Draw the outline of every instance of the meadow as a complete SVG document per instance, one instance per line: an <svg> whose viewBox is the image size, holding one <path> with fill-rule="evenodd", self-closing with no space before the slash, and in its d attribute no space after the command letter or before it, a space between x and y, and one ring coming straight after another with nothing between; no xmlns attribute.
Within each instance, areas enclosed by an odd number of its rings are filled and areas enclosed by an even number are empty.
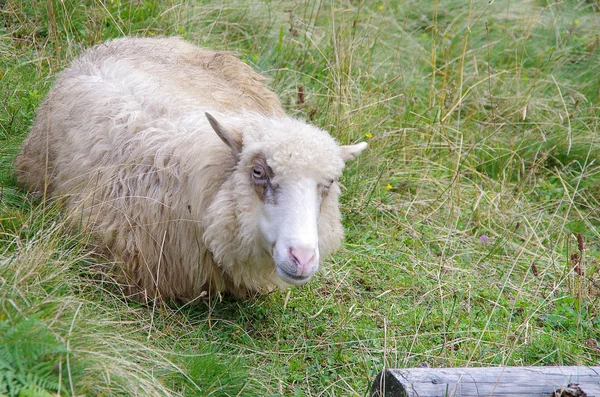
<svg viewBox="0 0 600 397"><path fill-rule="evenodd" d="M203 0L0 0L0 396L362 396L381 369L419 366L600 365L600 3L596 0L527 0L517 1L399 0L213 1ZM344 249L325 261L319 275L308 285L240 301L226 296L186 304L144 306L123 298L111 279L100 270L105 259L91 254L85 237L66 230L58 208L33 199L17 186L12 163L57 72L86 47L123 35L155 36L178 35L201 46L233 51L267 78L289 113L327 130L343 144L367 140L370 148L346 170L341 205L346 233Z"/></svg>

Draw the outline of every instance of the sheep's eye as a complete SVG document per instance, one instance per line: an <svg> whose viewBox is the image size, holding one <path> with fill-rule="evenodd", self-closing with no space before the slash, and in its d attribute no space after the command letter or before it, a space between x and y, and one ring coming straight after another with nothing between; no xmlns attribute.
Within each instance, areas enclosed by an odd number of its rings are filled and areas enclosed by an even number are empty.
<svg viewBox="0 0 600 397"><path fill-rule="evenodd" d="M330 189L333 184L336 181L332 179L326 182L326 184L322 185L325 190L326 190Z"/></svg>
<svg viewBox="0 0 600 397"><path fill-rule="evenodd" d="M266 174L265 173L264 169L261 167L254 167L252 171L252 175L254 179L264 179Z"/></svg>

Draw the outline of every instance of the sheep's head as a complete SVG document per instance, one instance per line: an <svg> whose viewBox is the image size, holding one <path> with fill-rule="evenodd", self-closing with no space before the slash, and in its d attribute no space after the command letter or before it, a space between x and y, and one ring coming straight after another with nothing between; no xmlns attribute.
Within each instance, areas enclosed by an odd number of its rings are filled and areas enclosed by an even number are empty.
<svg viewBox="0 0 600 397"><path fill-rule="evenodd" d="M338 206L339 189L338 180L346 162L358 156L368 145L364 142L353 145L341 146L327 133L301 121L290 119L270 119L259 117L247 117L245 125L230 125L226 122L220 122L207 113L207 117L213 129L230 148L237 163L234 173L237 185L252 193L248 199L239 203L238 211L243 214L251 214L244 219L238 219L243 228L258 230L260 247L271 255L278 276L288 284L302 284L308 281L318 269L321 257L330 253L339 247L343 234Z"/></svg>

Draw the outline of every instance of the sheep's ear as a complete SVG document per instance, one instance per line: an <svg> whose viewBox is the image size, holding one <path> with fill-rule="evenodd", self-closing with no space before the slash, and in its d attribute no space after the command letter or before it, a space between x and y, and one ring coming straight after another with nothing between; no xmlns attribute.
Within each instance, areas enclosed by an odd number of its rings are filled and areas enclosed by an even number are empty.
<svg viewBox="0 0 600 397"><path fill-rule="evenodd" d="M342 159L346 162L352 160L362 153L366 149L368 145L366 142L362 142L352 145L348 145L340 146L340 151Z"/></svg>
<svg viewBox="0 0 600 397"><path fill-rule="evenodd" d="M213 129L220 138L226 144L231 148L233 155L237 158L241 151L242 147L242 137L240 133L235 130L222 125L210 114L205 111L205 115Z"/></svg>

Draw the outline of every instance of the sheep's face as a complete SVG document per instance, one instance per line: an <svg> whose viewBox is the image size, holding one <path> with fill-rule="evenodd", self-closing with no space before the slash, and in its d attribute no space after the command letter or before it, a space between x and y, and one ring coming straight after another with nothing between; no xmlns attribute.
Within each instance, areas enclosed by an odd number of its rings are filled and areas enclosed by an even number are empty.
<svg viewBox="0 0 600 397"><path fill-rule="evenodd" d="M319 268L319 245L318 224L323 202L334 182L334 178L324 181L318 180L314 177L282 178L277 178L274 172L263 155L259 153L251 162L249 177L256 194L261 202L260 216L258 224L265 249L270 253L273 259L277 273L281 279L291 284L301 284L307 282Z"/></svg>
<svg viewBox="0 0 600 397"><path fill-rule="evenodd" d="M337 181L341 174L345 161L352 159L366 148L366 143L341 147L325 132L295 120L276 121L270 120L259 127L243 133L243 138L232 129L223 126L209 115L207 115L215 131L231 148L238 161L236 173L246 190L253 190L252 204L247 204L247 208L252 208L252 219L259 236L259 244L272 258L278 276L288 284L302 284L310 280L318 269L321 254L328 254L340 244L342 235L338 203L340 190Z"/></svg>

